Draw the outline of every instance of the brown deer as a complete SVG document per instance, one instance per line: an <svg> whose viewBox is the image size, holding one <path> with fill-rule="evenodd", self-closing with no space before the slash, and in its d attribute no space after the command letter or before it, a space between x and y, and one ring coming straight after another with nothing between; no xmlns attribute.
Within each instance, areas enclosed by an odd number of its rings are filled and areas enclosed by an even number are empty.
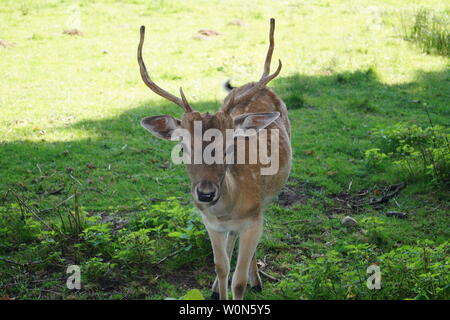
<svg viewBox="0 0 450 320"><path fill-rule="evenodd" d="M223 147L223 154L237 154L238 140L244 141L245 160L250 157L250 139L256 136L260 136L262 131L266 132L267 142L264 147L272 151L272 142L277 142L279 147L275 153L278 157L278 170L273 174L262 174L262 169L268 166L259 159L256 163L224 163L218 162L210 164L200 163L184 163L192 183L191 191L195 204L201 211L201 217L209 235L213 249L215 268L217 276L212 287L212 298L227 299L228 279L230 268L230 261L236 240L239 235L239 251L236 268L231 282L233 299L243 299L248 279L253 289L261 291L262 285L257 266L256 250L263 227L263 209L278 193L287 180L291 165L290 125L286 105L277 94L266 85L279 74L282 66L280 61L276 71L270 75L270 67L274 44L275 19L270 19L270 43L265 62L264 71L260 80L235 88L229 86L230 92L224 100L222 108L216 113L212 115L208 113L202 114L194 110L189 104L180 87L180 98L166 91L154 83L149 76L142 57L142 50L145 32L144 25L140 30L140 41L137 53L141 76L144 82L152 91L185 109L182 120L166 115L147 117L141 121L142 126L159 138L170 140L175 132L179 129L185 130L194 136L194 122L200 123L203 130L215 129L225 134L226 130L233 130L233 148ZM182 140L183 152L187 159L191 159L195 145L194 137L189 141ZM199 145L203 152L206 146L203 142ZM278 141L273 141L274 137L278 137ZM271 136L276 131L277 135Z"/></svg>

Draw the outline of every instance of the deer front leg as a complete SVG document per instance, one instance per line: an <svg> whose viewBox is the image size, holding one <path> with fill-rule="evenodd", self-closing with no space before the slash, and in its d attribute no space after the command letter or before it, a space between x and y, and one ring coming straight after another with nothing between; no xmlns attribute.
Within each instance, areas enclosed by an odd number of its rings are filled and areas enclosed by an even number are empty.
<svg viewBox="0 0 450 320"><path fill-rule="evenodd" d="M237 237L237 232L230 231L227 236L226 245L226 249L229 263L231 263L231 260ZM219 280L217 276L213 284L212 289L212 294L211 298L215 300L219 299Z"/></svg>
<svg viewBox="0 0 450 320"><path fill-rule="evenodd" d="M247 284L249 271L252 260L255 255L256 250L262 230L262 218L257 220L248 227L241 231L240 235L239 246L239 252L238 259L235 272L234 273L232 281L232 291L234 300L242 300L244 296Z"/></svg>
<svg viewBox="0 0 450 320"><path fill-rule="evenodd" d="M214 263L218 281L218 285L219 297L222 300L227 300L227 293L229 270L230 269L228 256L226 250L226 233L218 232L208 229L207 230L211 241L214 257Z"/></svg>

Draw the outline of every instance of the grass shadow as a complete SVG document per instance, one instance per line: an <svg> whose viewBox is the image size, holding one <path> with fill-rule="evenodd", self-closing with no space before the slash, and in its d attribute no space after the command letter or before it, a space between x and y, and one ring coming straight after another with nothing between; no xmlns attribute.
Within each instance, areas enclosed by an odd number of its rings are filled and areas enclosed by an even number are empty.
<svg viewBox="0 0 450 320"><path fill-rule="evenodd" d="M189 189L189 182L182 167L170 164L169 153L173 143L155 138L142 129L139 123L142 117L160 114L168 114L181 117L181 109L168 102L156 106L150 101L126 111L118 117L99 120L85 120L54 130L86 130L91 137L79 140L55 142L34 142L24 141L4 142L0 144L0 164L2 179L0 191L5 192L10 185L18 185L32 199L35 205L49 206L69 196L70 188L66 187L55 196L50 191L66 185L77 186L87 207L93 210L104 210L116 206L131 206L134 201L148 202L156 198L165 198L168 194L185 197ZM449 71L419 73L416 81L404 84L388 85L381 83L372 69L319 76L294 75L277 79L272 86L285 101L289 109L293 135L294 157L293 176L311 179L328 188L330 192L335 192L336 187L343 186L352 177L363 178L369 175L361 162L365 148L370 147L370 129L376 125L406 121L426 124L428 120L425 109L429 110L433 123L448 126L449 112L448 106L449 96L448 91ZM218 110L219 106L216 101L203 101L193 104L201 112ZM308 153L312 149L315 155ZM305 174L305 168L311 172Z"/></svg>
<svg viewBox="0 0 450 320"><path fill-rule="evenodd" d="M378 125L407 121L428 124L425 102L434 123L448 126L448 95L444 89L449 79L449 72L420 73L414 82L397 85L387 85L380 82L374 70L367 70L319 76L294 75L277 79L272 86L287 103L292 127L293 163L290 185L293 192L307 194L300 203L293 203L292 208L276 207L266 215L270 227L260 247L273 262L271 271L284 273L284 268L277 265L277 260L286 259L279 253L285 249L284 243L313 251L319 248L318 242L333 222L328 222L324 208L327 195L353 186L353 190L384 183L398 182L398 177L385 172L371 172L364 164L364 151L372 146L370 129ZM85 120L53 129L56 133L69 130L85 130L88 138L69 141L42 142L18 141L0 143L0 213L17 200L6 191L12 187L27 201L27 205L38 210L43 218L55 217L55 210L48 209L66 210L73 204L68 200L77 189L81 206L91 215L128 217L136 214L140 205L147 206L171 196L177 198L182 205L190 206L189 182L183 166L176 166L171 163L169 155L173 142L157 139L140 127L140 118L166 113L180 118L182 110L170 103L164 102L157 106L151 101L124 111L120 116L98 120ZM202 287L207 290L208 277L213 275L212 259L206 259L210 250L198 247L196 253L170 259L159 272L163 275L157 285L149 285L151 294L158 298L164 297L168 290L175 292L193 287ZM108 284L107 289L122 294L130 279L152 278L151 269L128 269L132 277L124 276L123 283ZM203 101L192 104L194 108L202 112L218 110L219 106L216 101ZM445 226L440 215L436 215L435 237L443 237ZM292 220L293 213L303 221L312 221L312 223L286 226L284 222ZM193 271L196 276L174 277L179 269ZM439 202L434 192L430 192L428 205ZM96 297L98 291L93 290L84 292L88 297ZM100 276L97 286L104 287ZM417 201L408 205L416 209ZM403 232L409 234L413 226ZM299 233L304 237L297 239Z"/></svg>

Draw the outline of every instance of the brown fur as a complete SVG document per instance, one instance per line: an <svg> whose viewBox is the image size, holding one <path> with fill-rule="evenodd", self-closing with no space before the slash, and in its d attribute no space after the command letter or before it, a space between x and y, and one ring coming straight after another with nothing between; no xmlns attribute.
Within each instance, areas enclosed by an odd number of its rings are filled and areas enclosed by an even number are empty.
<svg viewBox="0 0 450 320"><path fill-rule="evenodd" d="M188 165L187 169L193 183L205 179L215 181L223 181L219 187L220 197L217 203L213 205L196 203L196 206L203 212L203 219L207 228L220 232L239 232L251 223L262 224L264 206L277 194L288 178L291 164L290 125L286 108L282 100L270 88L265 88L259 91L248 103L238 105L232 108L229 116L219 112L213 116L197 114L190 115L186 114L182 122L189 122L193 119L200 120L206 128L216 128L222 131L228 128L232 125L229 117L235 117L241 114L247 113L275 111L280 112L280 117L268 127L269 131L275 128L280 129L279 173L272 176L264 176L260 175L261 164L207 165ZM251 264L252 275L256 286L261 286L256 264L256 257L253 257ZM240 281L233 290L235 298L242 298L246 287ZM213 287L214 292L218 291L219 276ZM236 89L245 90L246 86ZM185 128L191 128L187 124ZM221 299L227 298L221 295ZM268 145L270 149L270 139Z"/></svg>

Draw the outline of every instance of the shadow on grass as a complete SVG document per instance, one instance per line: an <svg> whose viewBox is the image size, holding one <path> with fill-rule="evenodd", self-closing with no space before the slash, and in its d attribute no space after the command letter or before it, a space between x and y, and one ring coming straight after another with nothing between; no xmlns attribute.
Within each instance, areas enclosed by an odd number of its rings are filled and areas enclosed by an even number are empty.
<svg viewBox="0 0 450 320"><path fill-rule="evenodd" d="M132 215L141 204L146 205L175 196L184 204L190 203L189 181L183 167L171 165L169 154L173 143L157 139L140 127L140 119L146 116L168 114L179 117L183 111L169 102L156 107L150 102L123 112L119 117L97 120L83 120L65 127L52 129L56 133L71 130L82 130L92 134L92 138L54 142L36 142L20 141L0 143L0 213L12 202L17 201L10 194L6 196L7 188L14 188L26 200L28 205L41 210L49 215L55 214L55 210L44 210L52 207L62 211L72 205L71 201L63 202L77 189L80 194L80 202L89 214L95 214L103 217L111 215ZM273 88L285 101L289 108L293 134L294 157L291 183L297 182L301 192L316 188L316 183L322 185L314 192L338 192L332 189L334 182L340 190L351 179L355 187L360 183L370 183L369 175L362 160L364 149L370 147L371 141L368 132L373 126L401 121L414 121L424 124L429 123L422 103L427 103L433 123L448 125L448 71L418 74L417 81L405 84L389 86L380 82L371 69L355 72L310 77L299 75L281 78L273 83ZM135 282L129 280L153 279L152 269L132 267L120 271L120 281L109 282L98 278L96 287L105 295L124 292L137 283L139 288L149 287L151 294L159 298L168 290L163 287L168 284L184 290L195 287L206 287L204 278L201 285L197 278L199 274L213 275L213 266L208 242L205 238L204 243L208 249L197 248L196 252L183 255L177 259L170 259L159 272L165 284L159 287L154 284ZM218 110L219 105L212 101L204 101L193 104L194 108L202 112ZM59 277L64 272L49 263L45 268L45 277L50 277L51 273ZM88 297L98 297L98 292L94 289L84 293ZM310 233L322 233L323 229L310 228ZM8 254L16 251L16 247L8 246ZM66 248L66 256L71 262L70 249ZM30 271L21 276L29 281ZM142 298L137 292L130 297Z"/></svg>
<svg viewBox="0 0 450 320"><path fill-rule="evenodd" d="M173 143L160 140L152 136L140 127L140 119L146 116L165 114L181 117L181 109L168 102L156 107L150 102L125 111L120 117L98 120L85 120L55 130L79 129L91 132L96 138L57 142L30 142L24 141L4 142L0 144L0 174L2 178L0 191L4 192L12 185L22 190L34 205L42 207L51 206L67 198L75 186L82 195L83 205L91 210L109 210L115 206L131 206L138 201L146 203L172 195L187 199L189 183L182 166L173 166L170 162L169 153ZM288 104L293 132L294 160L293 175L301 175L302 168L295 158L304 157L302 146L307 146L308 137L321 137L327 142L321 147L330 159L342 153L361 159L363 151L354 146L354 138L367 139L367 131L375 125L405 121L414 121L424 124L428 123L424 102L428 107L432 120L436 124L449 125L449 71L418 73L416 81L397 85L386 85L380 82L372 69L359 71L319 76L295 75L278 79L271 85ZM219 110L218 102L203 101L194 103L194 108L201 112ZM350 170L343 175L342 181L348 181ZM0 198L0 205L9 200ZM64 190L55 192L59 187ZM334 179L331 174L327 179Z"/></svg>

